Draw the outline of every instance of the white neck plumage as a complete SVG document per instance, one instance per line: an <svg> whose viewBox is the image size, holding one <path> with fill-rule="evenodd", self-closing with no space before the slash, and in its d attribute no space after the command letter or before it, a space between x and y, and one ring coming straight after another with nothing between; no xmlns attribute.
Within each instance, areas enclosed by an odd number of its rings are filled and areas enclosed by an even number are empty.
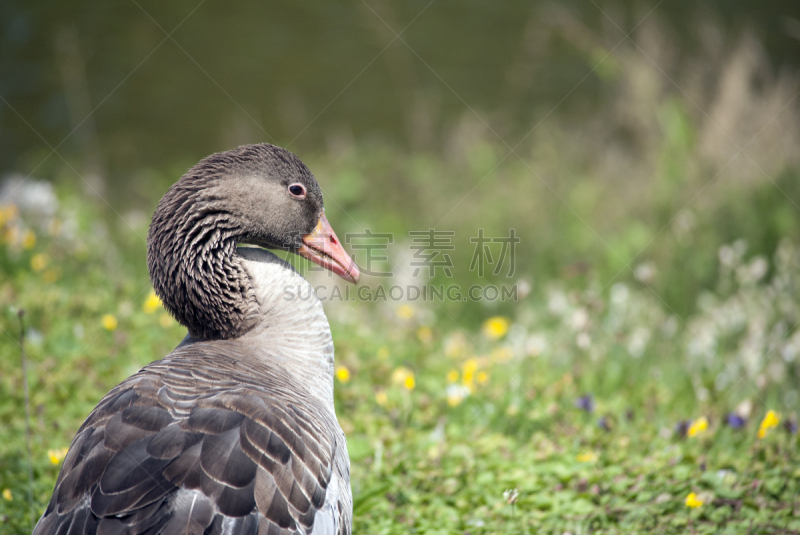
<svg viewBox="0 0 800 535"><path fill-rule="evenodd" d="M310 284L292 266L269 251L257 248L239 247L237 252L243 266L249 275L255 291L260 308L260 319L254 328L239 338L241 342L251 344L256 348L262 349L272 363L283 367L308 387L312 394L329 403L333 404L334 347L329 324L321 303Z"/></svg>

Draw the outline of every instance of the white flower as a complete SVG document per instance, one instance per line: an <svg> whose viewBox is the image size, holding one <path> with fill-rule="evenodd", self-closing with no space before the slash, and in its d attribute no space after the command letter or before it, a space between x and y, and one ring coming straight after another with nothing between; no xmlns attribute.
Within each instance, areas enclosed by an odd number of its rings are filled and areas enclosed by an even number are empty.
<svg viewBox="0 0 800 535"><path fill-rule="evenodd" d="M754 282L760 281L767 273L769 265L766 259L762 256L758 256L752 260L749 266L750 276L753 278Z"/></svg>
<svg viewBox="0 0 800 535"><path fill-rule="evenodd" d="M518 294L518 298L521 300L525 299L529 294L532 289L531 283L524 279L520 279L517 284Z"/></svg>
<svg viewBox="0 0 800 535"><path fill-rule="evenodd" d="M565 314L569 307L569 302L566 295L561 290L552 290L548 292L548 308L551 313L558 316L561 316Z"/></svg>
<svg viewBox="0 0 800 535"><path fill-rule="evenodd" d="M622 283L616 283L611 287L610 295L611 303L617 306L622 306L627 302L629 295L629 291L626 285Z"/></svg>
<svg viewBox="0 0 800 535"><path fill-rule="evenodd" d="M518 490L515 488L513 489L506 489L503 493L504 500L510 505L514 505L517 501L519 494Z"/></svg>
<svg viewBox="0 0 800 535"><path fill-rule="evenodd" d="M745 399L738 404L735 410L736 414L740 416L745 419L749 419L753 408L753 404L751 400Z"/></svg>
<svg viewBox="0 0 800 535"><path fill-rule="evenodd" d="M638 326L630 336L627 346L628 352L635 358L641 357L649 341L651 334L650 330L643 326Z"/></svg>
<svg viewBox="0 0 800 535"><path fill-rule="evenodd" d="M725 267L730 268L734 267L736 261L737 261L735 253L732 247L728 245L724 245L720 247L718 253L718 257L721 264Z"/></svg>
<svg viewBox="0 0 800 535"><path fill-rule="evenodd" d="M460 404L464 399L470 395L470 391L468 387L463 385L455 384L451 384L447 386L446 392L448 405L454 407Z"/></svg>
<svg viewBox="0 0 800 535"><path fill-rule="evenodd" d="M589 321L589 316L587 310L584 308L579 308L572 314L571 321L571 325L575 331L579 331L583 330L587 325Z"/></svg>
<svg viewBox="0 0 800 535"><path fill-rule="evenodd" d="M525 343L525 349L526 353L530 356L538 356L545 350L547 342L545 336L541 334L531 334L527 339Z"/></svg>
<svg viewBox="0 0 800 535"><path fill-rule="evenodd" d="M634 270L634 277L641 282L648 285L653 283L655 279L656 275L656 270L655 265L651 262L646 262L638 265Z"/></svg>

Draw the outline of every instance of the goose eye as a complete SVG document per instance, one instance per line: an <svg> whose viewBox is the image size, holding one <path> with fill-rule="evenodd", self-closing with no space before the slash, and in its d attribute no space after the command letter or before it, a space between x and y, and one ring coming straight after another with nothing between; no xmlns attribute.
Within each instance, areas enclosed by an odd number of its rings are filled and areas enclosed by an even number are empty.
<svg viewBox="0 0 800 535"><path fill-rule="evenodd" d="M305 198L306 192L305 187L300 184L293 184L288 187L289 192L294 196L301 198Z"/></svg>

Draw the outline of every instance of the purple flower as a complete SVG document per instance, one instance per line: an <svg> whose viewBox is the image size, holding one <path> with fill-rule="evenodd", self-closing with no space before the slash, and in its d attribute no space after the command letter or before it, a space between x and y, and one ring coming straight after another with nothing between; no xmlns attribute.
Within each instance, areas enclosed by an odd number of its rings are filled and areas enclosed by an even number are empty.
<svg viewBox="0 0 800 535"><path fill-rule="evenodd" d="M746 425L747 421L746 419L737 414L732 412L727 415L725 420L727 424L732 428L737 430L742 428Z"/></svg>
<svg viewBox="0 0 800 535"><path fill-rule="evenodd" d="M593 412L594 408L594 402L593 397L590 393L586 395L582 396L575 401L575 406L589 413Z"/></svg>
<svg viewBox="0 0 800 535"><path fill-rule="evenodd" d="M790 419L786 419L784 422L784 428L788 433L792 434L796 434L798 430L798 425L796 421Z"/></svg>
<svg viewBox="0 0 800 535"><path fill-rule="evenodd" d="M688 420L682 420L675 424L674 433L680 438L686 438L691 422Z"/></svg>
<svg viewBox="0 0 800 535"><path fill-rule="evenodd" d="M604 416L598 420L598 427L603 430L606 431L610 431L611 429L610 423L608 418Z"/></svg>

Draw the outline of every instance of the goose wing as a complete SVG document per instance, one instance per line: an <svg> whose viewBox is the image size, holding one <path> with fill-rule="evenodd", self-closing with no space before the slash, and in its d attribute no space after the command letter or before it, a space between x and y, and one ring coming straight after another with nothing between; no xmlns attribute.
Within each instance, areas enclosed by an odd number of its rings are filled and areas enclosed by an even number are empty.
<svg viewBox="0 0 800 535"><path fill-rule="evenodd" d="M335 457L344 448L325 408L299 394L304 391L276 370L232 358L228 349L208 366L208 359L185 359L186 354L153 363L112 390L99 404L77 433L62 467L53 497L33 534L81 533L189 533L318 534L339 532L344 511L333 484Z"/></svg>

